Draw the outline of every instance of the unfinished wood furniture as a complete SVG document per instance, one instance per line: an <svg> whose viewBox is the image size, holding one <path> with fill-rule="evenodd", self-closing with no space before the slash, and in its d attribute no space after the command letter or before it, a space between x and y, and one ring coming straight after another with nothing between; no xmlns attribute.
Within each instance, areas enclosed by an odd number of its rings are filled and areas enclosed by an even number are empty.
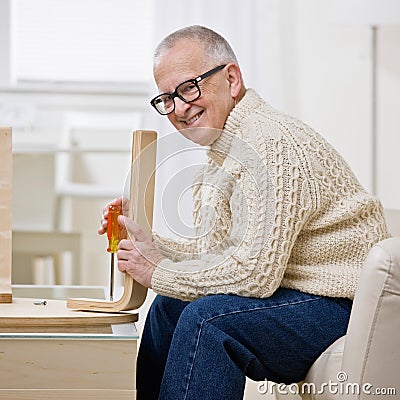
<svg viewBox="0 0 400 400"><path fill-rule="evenodd" d="M12 132L11 128L0 128L0 303L10 303L12 300L11 277L12 233L11 216L12 194Z"/></svg>
<svg viewBox="0 0 400 400"><path fill-rule="evenodd" d="M65 301L47 299L45 304L37 299L13 298L13 304L0 304L0 376L0 400L89 400L96 399L131 400L136 398L135 375L138 337L134 323L137 319L137 313L112 313L78 312L67 309Z"/></svg>
<svg viewBox="0 0 400 400"><path fill-rule="evenodd" d="M132 160L129 207L129 214L141 227L146 234L151 237L152 231L153 207L155 180L156 148L157 133L153 131L133 131L132 150ZM147 289L133 280L131 276L125 273L124 282L124 291L122 297L116 301L110 301L90 299L68 299L67 303L67 307L72 309L81 310L112 312L137 309L143 304L147 294Z"/></svg>
<svg viewBox="0 0 400 400"><path fill-rule="evenodd" d="M119 311L138 308L145 299L147 290L139 285L126 275L123 295L120 300L113 302L86 299L69 301L69 306L88 309L94 312L69 310L65 301L14 298L11 304L0 304L0 395L0 399L9 400L86 400L95 399L132 400L136 398L135 381L135 372L138 336L134 324L137 319L137 313ZM133 158L131 176L130 216L134 218L148 234L151 234L154 188L155 154L156 132L135 131L133 143ZM0 257L1 263L1 298L11 302L11 129L2 129L0 137L1 191L1 205L0 209L1 237ZM108 311L101 313L94 311Z"/></svg>
<svg viewBox="0 0 400 400"><path fill-rule="evenodd" d="M35 305L33 299L14 299L13 304L1 304L0 333L1 354L0 359L0 399L9 400L85 400L96 399L131 400L136 398L135 381L135 374L138 337L133 323L136 319L136 315L127 313L123 314L75 312L65 308L65 301L47 300L47 305Z"/></svg>

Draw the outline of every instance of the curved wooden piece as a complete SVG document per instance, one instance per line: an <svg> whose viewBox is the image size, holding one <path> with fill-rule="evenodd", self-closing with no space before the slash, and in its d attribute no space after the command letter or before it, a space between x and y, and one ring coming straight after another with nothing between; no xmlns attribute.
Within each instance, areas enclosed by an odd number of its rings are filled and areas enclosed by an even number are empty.
<svg viewBox="0 0 400 400"><path fill-rule="evenodd" d="M141 131L133 131L132 152L132 161L130 191L130 217L134 219L141 227L146 234L151 237L152 233L153 210L155 179L156 153L156 147L157 133L154 131ZM131 276L125 273L124 284L124 291L122 296L119 300L111 302L106 300L84 299L67 299L67 307L72 309L81 310L112 312L137 309L142 305L145 300L147 293L147 289L132 279Z"/></svg>
<svg viewBox="0 0 400 400"><path fill-rule="evenodd" d="M0 303L12 303L11 275L12 276L11 258L12 252L12 227L11 220L12 198L12 132L11 128L0 128Z"/></svg>

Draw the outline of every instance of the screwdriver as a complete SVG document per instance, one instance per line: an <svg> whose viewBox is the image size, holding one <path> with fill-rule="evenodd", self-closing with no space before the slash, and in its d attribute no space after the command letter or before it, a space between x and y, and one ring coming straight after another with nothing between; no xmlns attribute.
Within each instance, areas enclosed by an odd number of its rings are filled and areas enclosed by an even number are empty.
<svg viewBox="0 0 400 400"><path fill-rule="evenodd" d="M120 231L118 223L118 216L121 215L121 208L116 205L110 205L108 209L108 216L107 231L108 243L109 247L108 247L107 251L111 253L111 264L110 287L110 301L113 301L114 275L114 255L118 250L118 245L120 238Z"/></svg>

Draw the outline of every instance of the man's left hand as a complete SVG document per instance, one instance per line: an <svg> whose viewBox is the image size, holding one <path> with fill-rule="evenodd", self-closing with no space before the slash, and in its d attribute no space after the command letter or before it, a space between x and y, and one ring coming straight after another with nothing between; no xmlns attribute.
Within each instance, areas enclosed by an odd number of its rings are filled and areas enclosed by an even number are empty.
<svg viewBox="0 0 400 400"><path fill-rule="evenodd" d="M119 216L118 219L120 226L126 228L128 234L128 238L120 241L117 254L118 264L118 269L122 272L126 272L135 280L142 285L148 288L152 288L151 283L152 276L157 264L164 258L159 251L150 238L148 238L138 224L137 224L129 218L124 216Z"/></svg>

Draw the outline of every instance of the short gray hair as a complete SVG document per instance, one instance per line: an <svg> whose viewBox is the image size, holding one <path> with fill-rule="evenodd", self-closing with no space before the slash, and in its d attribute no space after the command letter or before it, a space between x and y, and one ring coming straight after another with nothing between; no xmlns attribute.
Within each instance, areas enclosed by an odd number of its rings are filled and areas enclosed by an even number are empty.
<svg viewBox="0 0 400 400"><path fill-rule="evenodd" d="M183 28L172 33L163 39L157 47L154 53L154 63L157 64L159 60L167 50L171 49L179 40L187 39L195 41L201 44L208 59L205 63L225 64L232 62L238 64L238 62L235 54L228 42L221 35L210 29L203 26L195 25Z"/></svg>

